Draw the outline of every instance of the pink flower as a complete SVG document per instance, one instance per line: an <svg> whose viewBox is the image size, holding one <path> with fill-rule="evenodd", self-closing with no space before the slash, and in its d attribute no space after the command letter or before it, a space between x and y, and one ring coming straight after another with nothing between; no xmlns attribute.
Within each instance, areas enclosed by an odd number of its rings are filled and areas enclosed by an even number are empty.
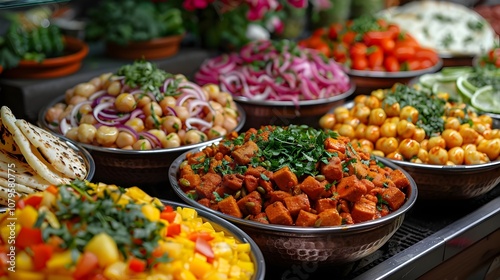
<svg viewBox="0 0 500 280"><path fill-rule="evenodd" d="M184 0L183 5L183 6L186 10L193 11L197 9L205 9L207 6L215 0Z"/></svg>
<svg viewBox="0 0 500 280"><path fill-rule="evenodd" d="M321 10L330 8L332 4L330 0L311 0L312 5L318 10Z"/></svg>
<svg viewBox="0 0 500 280"><path fill-rule="evenodd" d="M247 14L247 19L251 21L262 19L264 15L267 11L271 10L273 6L273 4L278 3L274 0L247 0L247 2L249 6L249 10Z"/></svg>
<svg viewBox="0 0 500 280"><path fill-rule="evenodd" d="M276 16L272 16L274 17L270 18L266 25L268 29L272 32L275 32L279 34L283 32L284 28L284 25L280 18Z"/></svg>
<svg viewBox="0 0 500 280"><path fill-rule="evenodd" d="M306 0L287 0L289 4L297 8L303 8L307 7L308 1Z"/></svg>

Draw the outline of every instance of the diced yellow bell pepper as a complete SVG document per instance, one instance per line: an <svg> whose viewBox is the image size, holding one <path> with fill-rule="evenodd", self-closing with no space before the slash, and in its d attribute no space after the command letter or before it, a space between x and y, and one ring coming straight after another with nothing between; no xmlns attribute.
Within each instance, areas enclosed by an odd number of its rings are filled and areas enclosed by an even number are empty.
<svg viewBox="0 0 500 280"><path fill-rule="evenodd" d="M63 269L69 266L74 262L78 260L72 260L72 254L70 250L68 250L63 252L54 254L51 258L47 261L46 266L48 270L56 270Z"/></svg>
<svg viewBox="0 0 500 280"><path fill-rule="evenodd" d="M11 233L11 227L10 227L7 222L6 224L1 226L0 229L0 235L3 241L3 242L7 243ZM21 228L20 224L16 222L14 226L16 237L19 232Z"/></svg>
<svg viewBox="0 0 500 280"><path fill-rule="evenodd" d="M197 213L195 209L186 207L184 207L183 209L182 207L181 215L183 220L192 220L196 218L197 217Z"/></svg>
<svg viewBox="0 0 500 280"><path fill-rule="evenodd" d="M251 260L249 254L245 252L239 252L238 255L238 260L241 261L245 261L249 262Z"/></svg>
<svg viewBox="0 0 500 280"><path fill-rule="evenodd" d="M253 274L255 272L255 268L253 263L250 261L246 261L238 260L237 262L237 266L238 266L243 270L245 271Z"/></svg>
<svg viewBox="0 0 500 280"><path fill-rule="evenodd" d="M44 280L45 278L45 276L43 274L35 272L23 271L16 271L14 272L9 272L9 274L8 279L13 280Z"/></svg>
<svg viewBox="0 0 500 280"><path fill-rule="evenodd" d="M22 227L32 228L34 225L38 217L38 212L33 206L29 205L26 205L21 211L21 212L18 217L18 221Z"/></svg>
<svg viewBox="0 0 500 280"><path fill-rule="evenodd" d="M144 214L147 219L153 222L160 220L160 210L156 207L150 204L144 204L141 208L141 212Z"/></svg>
<svg viewBox="0 0 500 280"><path fill-rule="evenodd" d="M145 192L141 189L136 186L134 186L127 189L126 194L130 197L135 200L142 200L150 202L152 199L152 197L150 196Z"/></svg>
<svg viewBox="0 0 500 280"><path fill-rule="evenodd" d="M250 252L251 250L250 244L248 243L241 243L236 245L236 249L234 249L238 252Z"/></svg>
<svg viewBox="0 0 500 280"><path fill-rule="evenodd" d="M16 263L17 269L25 271L29 271L33 270L33 261L31 257L25 251L21 251L17 254L16 259Z"/></svg>
<svg viewBox="0 0 500 280"><path fill-rule="evenodd" d="M124 262L118 261L110 264L105 269L103 273L103 274L107 279L112 280L124 280L128 279L127 274L127 264Z"/></svg>
<svg viewBox="0 0 500 280"><path fill-rule="evenodd" d="M85 252L90 252L94 253L97 257L99 261L99 265L102 267L106 267L111 264L117 262L119 259L120 254L116 243L112 237L105 233L99 233L93 237L87 244L84 249Z"/></svg>
<svg viewBox="0 0 500 280"><path fill-rule="evenodd" d="M195 254L195 256L190 263L189 268L190 271L198 278L204 278L205 275L213 269L212 265L211 264L207 262L206 258L200 257L197 256L200 254Z"/></svg>
<svg viewBox="0 0 500 280"><path fill-rule="evenodd" d="M196 276L190 271L186 269L184 269L179 272L175 274L174 275L174 279L177 280L196 280Z"/></svg>

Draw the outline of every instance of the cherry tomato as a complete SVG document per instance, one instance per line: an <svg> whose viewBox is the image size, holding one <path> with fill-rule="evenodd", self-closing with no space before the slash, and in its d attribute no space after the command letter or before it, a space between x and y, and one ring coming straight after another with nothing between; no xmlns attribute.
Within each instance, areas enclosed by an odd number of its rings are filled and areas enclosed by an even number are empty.
<svg viewBox="0 0 500 280"><path fill-rule="evenodd" d="M353 31L347 31L340 37L342 37L341 41L348 45L349 45L353 44L355 40L357 33Z"/></svg>
<svg viewBox="0 0 500 280"><path fill-rule="evenodd" d="M392 34L392 39L396 39L401 32L400 27L396 24L389 24L387 28Z"/></svg>
<svg viewBox="0 0 500 280"><path fill-rule="evenodd" d="M329 26L328 35L331 40L335 40L337 39L339 34L343 27L341 23L333 23Z"/></svg>
<svg viewBox="0 0 500 280"><path fill-rule="evenodd" d="M363 42L368 46L377 45L381 45L381 41L385 39L392 39L392 32L390 31L367 31L363 36Z"/></svg>
<svg viewBox="0 0 500 280"><path fill-rule="evenodd" d="M342 63L346 61L347 57L348 48L347 47L344 43L340 42L337 42L333 44L331 52L332 57L337 61L337 62Z"/></svg>
<svg viewBox="0 0 500 280"><path fill-rule="evenodd" d="M431 61L433 65L437 63L439 61L439 57L436 51L433 50L429 48L419 47L420 48L416 48L414 57L420 61L427 60Z"/></svg>
<svg viewBox="0 0 500 280"><path fill-rule="evenodd" d="M382 67L384 59L384 55L382 50L380 47L376 46L372 46L369 48L368 55L368 64L371 69Z"/></svg>
<svg viewBox="0 0 500 280"><path fill-rule="evenodd" d="M314 30L312 34L313 37L320 37L326 34L326 29L324 28L319 28L315 30Z"/></svg>
<svg viewBox="0 0 500 280"><path fill-rule="evenodd" d="M365 57L367 56L353 56L355 57L351 57L352 63L352 69L359 70L365 70L368 66L368 59Z"/></svg>
<svg viewBox="0 0 500 280"><path fill-rule="evenodd" d="M315 46L314 49L323 54L327 57L330 57L331 51L330 52L330 48L326 43L322 42L324 43Z"/></svg>
<svg viewBox="0 0 500 280"><path fill-rule="evenodd" d="M413 71L417 70L422 69L421 65L421 61L418 60L414 58L413 58L406 61L402 64L401 70L408 71Z"/></svg>
<svg viewBox="0 0 500 280"><path fill-rule="evenodd" d="M403 62L408 60L414 57L415 53L415 47L410 44L407 44L403 42L396 42L395 48L394 49L393 54L399 62Z"/></svg>
<svg viewBox="0 0 500 280"><path fill-rule="evenodd" d="M385 54L391 54L393 51L395 46L395 42L393 39L387 38L385 38L381 40L379 46L380 44L380 48L381 47Z"/></svg>
<svg viewBox="0 0 500 280"><path fill-rule="evenodd" d="M384 66L387 72L395 72L400 71L400 68L399 63L396 57L392 56L389 56L385 58L384 62Z"/></svg>
<svg viewBox="0 0 500 280"><path fill-rule="evenodd" d="M352 44L349 50L350 56L353 57L359 56L363 56L367 55L367 51L368 47L363 43L359 42L354 42L356 43Z"/></svg>

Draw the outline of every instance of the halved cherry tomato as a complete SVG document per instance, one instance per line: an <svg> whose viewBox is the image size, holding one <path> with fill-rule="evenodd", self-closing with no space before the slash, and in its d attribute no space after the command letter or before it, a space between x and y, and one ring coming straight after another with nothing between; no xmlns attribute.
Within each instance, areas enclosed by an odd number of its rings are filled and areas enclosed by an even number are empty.
<svg viewBox="0 0 500 280"><path fill-rule="evenodd" d="M392 32L390 31L367 31L363 36L363 42L368 46L377 45L381 45L381 41L385 39L392 39Z"/></svg>
<svg viewBox="0 0 500 280"><path fill-rule="evenodd" d="M348 31L341 35L341 41L348 45L350 45L354 43L357 35L357 33L353 31Z"/></svg>
<svg viewBox="0 0 500 280"><path fill-rule="evenodd" d="M384 55L382 49L379 47L374 45L374 46L369 47L368 52L368 67L372 69L381 67L383 64L384 59Z"/></svg>
<svg viewBox="0 0 500 280"><path fill-rule="evenodd" d="M339 34L343 27L341 23L333 23L329 26L329 30L328 35L331 40L335 40L337 39Z"/></svg>
<svg viewBox="0 0 500 280"><path fill-rule="evenodd" d="M349 50L349 53L351 57L364 56L366 56L368 47L364 43L358 42L356 42L352 44Z"/></svg>
<svg viewBox="0 0 500 280"><path fill-rule="evenodd" d="M415 47L410 44L406 44L405 42L396 42L395 48L394 49L393 54L399 62L403 62L408 60L414 57L415 53Z"/></svg>
<svg viewBox="0 0 500 280"><path fill-rule="evenodd" d="M384 61L384 66L387 72L395 72L400 71L400 68L398 60L393 56L387 56Z"/></svg>
<svg viewBox="0 0 500 280"><path fill-rule="evenodd" d="M73 277L77 279L87 279L89 275L91 275L92 272L99 267L98 258L94 253L88 252L84 252L81 256L77 264L73 273Z"/></svg>
<svg viewBox="0 0 500 280"><path fill-rule="evenodd" d="M351 57L352 63L351 68L357 70L366 70L368 66L368 60L366 56L353 56L355 57Z"/></svg>
<svg viewBox="0 0 500 280"><path fill-rule="evenodd" d="M40 243L42 244L37 244L30 247L33 257L33 267L35 271L41 270L46 267L46 263L52 256L54 248L51 246L46 244Z"/></svg>
<svg viewBox="0 0 500 280"><path fill-rule="evenodd" d="M148 263L144 260L137 258L133 257L129 259L129 264L128 266L130 270L137 273L144 272L146 268L147 264Z"/></svg>

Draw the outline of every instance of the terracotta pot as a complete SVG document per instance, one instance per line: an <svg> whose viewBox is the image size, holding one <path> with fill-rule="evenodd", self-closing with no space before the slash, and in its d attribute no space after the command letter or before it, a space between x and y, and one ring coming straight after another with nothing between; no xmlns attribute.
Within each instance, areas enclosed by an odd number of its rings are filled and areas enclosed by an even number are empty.
<svg viewBox="0 0 500 280"><path fill-rule="evenodd" d="M177 53L181 42L184 36L185 35L177 35L140 42L131 42L126 45L121 45L113 43L106 43L106 52L107 56L115 58L135 60L144 58L145 60L164 58L171 56Z"/></svg>
<svg viewBox="0 0 500 280"><path fill-rule="evenodd" d="M9 78L21 78L30 79L53 78L70 75L70 74L74 73L80 69L83 59L85 58L89 51L88 45L84 42L76 38L66 36L64 37L65 47L65 55L63 56L45 59L41 62L26 60L21 60L17 67L10 69L5 69L2 75Z"/></svg>

